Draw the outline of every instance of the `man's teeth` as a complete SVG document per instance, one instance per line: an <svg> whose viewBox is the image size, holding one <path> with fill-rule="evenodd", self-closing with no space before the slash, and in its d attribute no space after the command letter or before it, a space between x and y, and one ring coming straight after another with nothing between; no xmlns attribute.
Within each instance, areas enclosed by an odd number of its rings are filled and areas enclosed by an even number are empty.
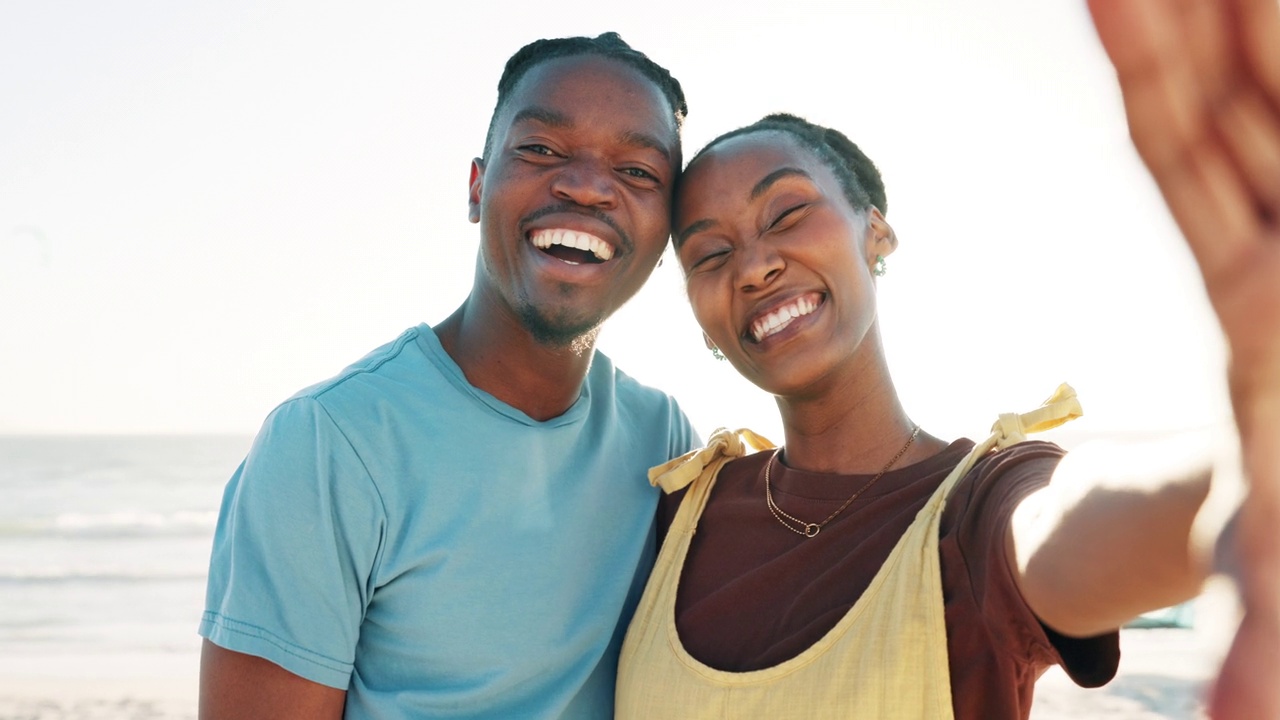
<svg viewBox="0 0 1280 720"><path fill-rule="evenodd" d="M610 245L599 238L587 233L561 229L537 230L531 236L532 244L541 249L547 249L553 245L557 245L591 252L598 260L607 261L613 257L614 251Z"/></svg>
<svg viewBox="0 0 1280 720"><path fill-rule="evenodd" d="M786 327L795 319L812 313L818 306L817 301L806 298L800 298L794 302L773 311L752 323L751 330L752 335L756 342L779 332Z"/></svg>

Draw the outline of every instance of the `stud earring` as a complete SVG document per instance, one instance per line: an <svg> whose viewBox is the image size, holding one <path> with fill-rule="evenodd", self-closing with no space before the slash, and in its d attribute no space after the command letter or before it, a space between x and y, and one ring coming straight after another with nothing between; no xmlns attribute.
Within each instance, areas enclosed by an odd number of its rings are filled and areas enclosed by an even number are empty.
<svg viewBox="0 0 1280 720"><path fill-rule="evenodd" d="M710 350L712 354L717 360L724 361L726 360L726 357L717 346L711 346Z"/></svg>
<svg viewBox="0 0 1280 720"><path fill-rule="evenodd" d="M875 264L871 273L877 277L883 277L887 271L887 266L886 259L880 255L877 254Z"/></svg>

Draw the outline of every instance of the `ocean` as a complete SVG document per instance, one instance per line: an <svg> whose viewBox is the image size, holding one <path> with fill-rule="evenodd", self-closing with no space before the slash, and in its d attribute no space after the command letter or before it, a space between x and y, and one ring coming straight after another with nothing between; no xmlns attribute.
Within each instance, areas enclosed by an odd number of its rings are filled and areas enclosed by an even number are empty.
<svg viewBox="0 0 1280 720"><path fill-rule="evenodd" d="M196 631L202 610L208 558L223 487L250 446L251 437L205 436L59 437L0 437L0 720L195 720L200 641ZM1175 621L1154 623L1172 629L1126 630L1120 677L1103 691L1082 691L1061 675L1039 684L1032 720L1058 720L1077 717L1203 719L1200 694L1221 652L1208 652L1204 634ZM1227 614L1215 608L1208 617Z"/></svg>
<svg viewBox="0 0 1280 720"><path fill-rule="evenodd" d="M82 696L86 685L169 676L191 688L201 643L196 631L202 609L210 547L223 488L247 450L252 438L236 436L0 436L0 672L9 682L25 675L48 686L56 701L64 682L66 698Z"/></svg>

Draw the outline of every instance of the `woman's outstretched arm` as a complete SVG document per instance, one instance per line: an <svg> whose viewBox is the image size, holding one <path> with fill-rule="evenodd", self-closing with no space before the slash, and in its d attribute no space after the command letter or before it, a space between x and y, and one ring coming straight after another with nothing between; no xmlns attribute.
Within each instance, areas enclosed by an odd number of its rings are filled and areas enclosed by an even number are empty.
<svg viewBox="0 0 1280 720"><path fill-rule="evenodd" d="M1280 551L1280 8L1275 0L1089 0L1100 39L1116 69L1134 145L1152 175L1198 263L1207 293L1222 327L1231 355L1228 375L1247 493L1235 526L1234 548L1245 615L1215 688L1210 712L1222 719L1280 717ZM1187 473L1170 487L1186 489L1181 501L1164 494L1173 507L1195 508L1195 487L1205 487L1203 474ZM1176 510L1164 519L1189 533L1188 516ZM1187 555L1185 580L1194 580L1198 571L1194 557ZM1015 552L1023 565L1030 555L1022 549Z"/></svg>

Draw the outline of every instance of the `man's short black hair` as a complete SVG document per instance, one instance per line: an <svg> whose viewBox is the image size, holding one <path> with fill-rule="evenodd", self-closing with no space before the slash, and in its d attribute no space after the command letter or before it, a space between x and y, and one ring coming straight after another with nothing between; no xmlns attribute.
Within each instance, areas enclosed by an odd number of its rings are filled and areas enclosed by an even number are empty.
<svg viewBox="0 0 1280 720"><path fill-rule="evenodd" d="M483 157L489 157L497 120L510 94L524 75L539 63L558 58L591 55L617 60L631 66L652 82L662 92L670 107L678 132L688 112L687 104L680 84L669 71L630 46L615 32L607 32L593 38L580 36L574 37L537 40L522 47L508 60L498 84L498 98L487 130Z"/></svg>

